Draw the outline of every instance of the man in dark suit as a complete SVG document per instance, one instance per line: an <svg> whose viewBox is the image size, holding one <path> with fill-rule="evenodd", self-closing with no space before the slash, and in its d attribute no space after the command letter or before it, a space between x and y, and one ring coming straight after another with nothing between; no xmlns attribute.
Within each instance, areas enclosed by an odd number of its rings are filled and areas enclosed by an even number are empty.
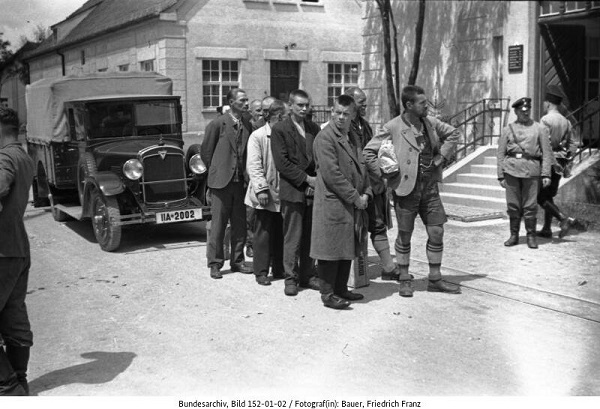
<svg viewBox="0 0 600 409"><path fill-rule="evenodd" d="M271 142L273 158L277 169L280 173L280 189L281 211L283 219L284 245L285 294L290 296L297 295L299 286L318 290L319 286L314 267L314 261L309 257L312 219L312 203L316 178L315 164L312 151L314 138L321 129L313 122L305 120L309 105L309 96L305 91L295 90L290 93L289 103L291 107L291 112L289 116L272 127Z"/></svg>
<svg viewBox="0 0 600 409"><path fill-rule="evenodd" d="M252 273L252 269L245 264L243 251L246 238L246 209L244 204L245 188L246 149L248 138L251 132L251 124L244 114L248 109L248 99L244 90L234 88L226 95L231 110L227 113L220 116L207 125L201 149L201 156L208 169L208 184L211 194L212 229L208 239L207 254L208 267L212 278L218 279L222 278L221 269L224 263L223 241L228 220L231 226L231 256L230 263L232 272Z"/></svg>
<svg viewBox="0 0 600 409"><path fill-rule="evenodd" d="M33 162L18 140L19 119L16 112L11 109L0 107L0 340L4 340L6 352L0 341L0 395L28 395L28 387L26 375L33 338L25 302L30 264L30 247L23 220L35 169Z"/></svg>

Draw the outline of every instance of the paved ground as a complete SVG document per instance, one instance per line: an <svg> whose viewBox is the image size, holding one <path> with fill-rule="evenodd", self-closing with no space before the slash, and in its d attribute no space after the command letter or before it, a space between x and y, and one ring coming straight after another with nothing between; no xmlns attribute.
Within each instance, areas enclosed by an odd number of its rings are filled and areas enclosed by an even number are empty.
<svg viewBox="0 0 600 409"><path fill-rule="evenodd" d="M369 286L358 290L367 297L343 312L323 308L318 293L307 289L295 297L285 297L281 280L266 288L256 285L252 275L228 274L220 281L210 279L206 266L204 223L133 229L125 234L122 248L116 253L102 252L94 241L90 222L55 223L47 210L30 209L25 218L32 245L32 266L28 301L35 337L30 369L31 393L43 396L183 395L246 398L251 394L297 397L383 397L456 395L461 396L517 395L524 396L600 395L600 352L597 347L600 334L600 232L584 232L562 239L540 239L540 249L531 251L524 244L508 249L501 244L508 236L507 220L470 223L449 222L446 231L444 270L450 280L463 285L463 295L426 293L425 235L418 224L413 243L412 271L417 280L417 291L411 300L397 296L397 284L373 278ZM377 257L371 257L370 275L378 275Z"/></svg>

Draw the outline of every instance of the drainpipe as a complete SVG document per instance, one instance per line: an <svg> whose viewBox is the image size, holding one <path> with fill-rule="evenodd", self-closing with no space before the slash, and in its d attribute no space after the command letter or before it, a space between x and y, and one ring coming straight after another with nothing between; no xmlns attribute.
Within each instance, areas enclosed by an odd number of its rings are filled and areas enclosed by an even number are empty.
<svg viewBox="0 0 600 409"><path fill-rule="evenodd" d="M66 74L65 58L64 54L57 50L56 52L61 58L62 76L65 76Z"/></svg>

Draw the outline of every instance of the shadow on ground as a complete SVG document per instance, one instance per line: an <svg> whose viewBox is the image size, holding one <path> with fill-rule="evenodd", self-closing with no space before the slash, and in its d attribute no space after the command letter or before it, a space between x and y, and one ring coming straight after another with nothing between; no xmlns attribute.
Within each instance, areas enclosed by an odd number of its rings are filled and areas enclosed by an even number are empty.
<svg viewBox="0 0 600 409"><path fill-rule="evenodd" d="M81 358L92 359L93 361L53 371L39 377L29 382L30 395L36 396L44 392L58 387L77 383L82 384L98 384L107 383L113 380L130 366L137 354L130 352L106 352L97 351L81 354Z"/></svg>

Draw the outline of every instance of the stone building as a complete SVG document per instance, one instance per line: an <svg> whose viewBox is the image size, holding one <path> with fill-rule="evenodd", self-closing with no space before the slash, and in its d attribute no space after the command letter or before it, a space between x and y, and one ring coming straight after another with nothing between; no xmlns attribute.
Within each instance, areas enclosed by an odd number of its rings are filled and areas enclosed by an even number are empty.
<svg viewBox="0 0 600 409"><path fill-rule="evenodd" d="M301 88L309 92L315 105L328 105L331 96L337 95L349 86L358 84L360 72L362 43L361 28L363 9L360 1L349 0L90 0L64 20L52 26L53 35L36 50L26 55L32 82L42 78L106 71L155 71L174 79L174 93L181 96L185 130L194 132L201 131L216 115L216 108L224 103L223 97L232 86L246 89L250 99L260 99L269 94L283 99L292 89Z"/></svg>
<svg viewBox="0 0 600 409"><path fill-rule="evenodd" d="M551 83L561 87L566 95L565 106L569 111L575 111L598 97L600 72L600 1L426 1L422 48L417 83L424 87L443 116L450 116L484 99L506 98L513 101L526 95L534 99L534 117L539 118L545 87ZM361 82L370 92L372 122L389 120L383 64L381 15L376 0L365 0L366 17L363 32L364 39ZM408 81L415 44L415 33L420 2L408 0L397 0L390 3L397 31L397 42L400 54L399 76L401 87Z"/></svg>

